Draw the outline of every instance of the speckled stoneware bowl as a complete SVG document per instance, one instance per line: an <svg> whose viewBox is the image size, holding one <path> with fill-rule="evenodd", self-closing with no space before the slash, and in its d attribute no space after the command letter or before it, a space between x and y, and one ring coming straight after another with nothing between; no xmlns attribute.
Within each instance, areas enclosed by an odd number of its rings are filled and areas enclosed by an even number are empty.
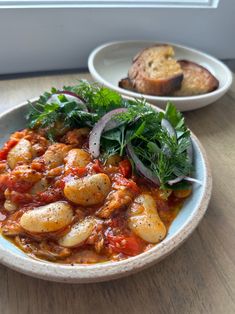
<svg viewBox="0 0 235 314"><path fill-rule="evenodd" d="M63 265L34 259L28 256L19 249L13 244L0 235L0 263L22 273L35 277L47 280L71 283L83 283L105 281L125 276L137 272L158 262L172 252L187 239L197 226L205 213L211 195L212 181L211 174L206 155L204 149L195 135L192 135L192 139L194 151L195 177L202 182L202 185L194 184L192 196L186 201L182 209L170 227L167 237L160 243L148 251L137 256L118 262L108 262L90 265ZM11 133L20 129L25 128L26 124L25 116L28 106L26 102L1 115L0 116L0 147L6 141Z"/></svg>

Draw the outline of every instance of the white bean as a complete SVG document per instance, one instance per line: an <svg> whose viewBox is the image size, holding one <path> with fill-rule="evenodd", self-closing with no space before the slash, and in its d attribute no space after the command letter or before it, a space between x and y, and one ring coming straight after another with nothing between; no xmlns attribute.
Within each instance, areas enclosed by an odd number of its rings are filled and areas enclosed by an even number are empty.
<svg viewBox="0 0 235 314"><path fill-rule="evenodd" d="M150 243L157 243L161 241L166 235L166 228L158 215L156 203L152 196L145 194L141 194L136 198L131 206L128 211L128 225L131 230L141 238L146 241Z"/></svg>
<svg viewBox="0 0 235 314"><path fill-rule="evenodd" d="M7 158L7 162L10 168L13 169L14 169L17 164L17 163L21 163L26 164L30 163L33 157L32 149L32 145L31 144L28 140L24 139L21 139L9 152Z"/></svg>
<svg viewBox="0 0 235 314"><path fill-rule="evenodd" d="M50 146L42 157L42 158L49 169L52 169L57 167L63 164L65 156L67 154L71 147L67 145L61 143L57 143Z"/></svg>
<svg viewBox="0 0 235 314"><path fill-rule="evenodd" d="M61 246L68 247L73 247L78 246L84 243L84 242L92 233L97 221L94 217L86 217L86 218L80 221L73 225L70 231L58 241Z"/></svg>
<svg viewBox="0 0 235 314"><path fill-rule="evenodd" d="M17 205L10 200L5 200L4 205L4 209L9 212L13 212L17 210Z"/></svg>
<svg viewBox="0 0 235 314"><path fill-rule="evenodd" d="M66 168L75 167L85 167L91 160L89 153L82 149L71 149L65 158L66 166Z"/></svg>
<svg viewBox="0 0 235 314"><path fill-rule="evenodd" d="M40 233L53 232L65 227L72 222L73 216L73 211L71 206L67 202L59 201L47 205L38 207L24 213L20 220L20 225L27 231L35 233L40 232Z"/></svg>
<svg viewBox="0 0 235 314"><path fill-rule="evenodd" d="M37 182L41 179L42 175L42 174L33 169L28 165L20 165L18 166L17 166L13 169L11 174L15 177L16 180L22 180L26 182L33 183Z"/></svg>
<svg viewBox="0 0 235 314"><path fill-rule="evenodd" d="M111 183L109 178L106 174L101 173L77 179L73 179L65 184L64 191L65 197L76 204L86 206L98 204L102 202L108 194L111 188Z"/></svg>
<svg viewBox="0 0 235 314"><path fill-rule="evenodd" d="M41 179L33 185L30 191L30 194L34 194L33 195L38 193L41 192L45 191L48 187L49 186L48 182L46 178L43 178Z"/></svg>

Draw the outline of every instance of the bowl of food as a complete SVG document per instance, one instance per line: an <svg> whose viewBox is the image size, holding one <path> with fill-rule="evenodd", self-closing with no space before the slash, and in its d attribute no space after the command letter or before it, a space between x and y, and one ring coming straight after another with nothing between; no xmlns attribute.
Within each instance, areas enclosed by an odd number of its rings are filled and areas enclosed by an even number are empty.
<svg viewBox="0 0 235 314"><path fill-rule="evenodd" d="M103 281L118 278L138 271L159 261L178 247L194 230L205 213L211 194L211 175L205 152L197 138L188 129L181 113L170 102L165 112L148 104L143 100L125 98L113 91L82 80L77 86L68 86L60 90L54 88L37 99L20 105L1 115L0 188L0 262L18 271L36 277L53 281L78 283Z"/></svg>
<svg viewBox="0 0 235 314"><path fill-rule="evenodd" d="M98 47L90 54L88 62L89 70L93 78L105 86L125 95L141 99L143 97L150 103L165 109L167 101L172 101L179 111L186 111L201 108L214 102L224 95L232 83L232 74L228 67L217 59L207 54L191 48L177 44L145 41L124 41L108 43Z"/></svg>

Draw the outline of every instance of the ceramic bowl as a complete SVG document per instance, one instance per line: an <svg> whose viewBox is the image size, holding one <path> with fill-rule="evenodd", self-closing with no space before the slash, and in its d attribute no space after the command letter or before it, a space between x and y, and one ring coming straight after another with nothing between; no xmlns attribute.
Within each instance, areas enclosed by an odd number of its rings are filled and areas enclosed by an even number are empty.
<svg viewBox="0 0 235 314"><path fill-rule="evenodd" d="M0 263L22 273L35 277L47 280L71 283L83 283L105 281L125 276L141 270L159 261L171 253L181 244L185 241L197 226L204 214L207 208L211 193L212 181L211 174L206 155L204 150L196 136L192 134L192 139L194 151L195 174L195 178L201 181L201 185L194 185L192 196L186 202L178 215L170 227L167 237L160 243L148 251L134 257L124 260L116 262L108 262L90 265L63 265L31 258L6 239L0 235ZM0 147L8 139L10 134L15 131L26 127L26 123L25 116L28 109L28 104L24 103L0 115Z"/></svg>
<svg viewBox="0 0 235 314"><path fill-rule="evenodd" d="M167 101L173 102L179 111L187 111L197 109L208 105L214 102L224 95L231 85L232 83L232 74L226 65L217 59L209 55L194 49L172 43L168 43L174 48L176 60L183 59L195 62L207 68L219 81L219 88L213 92L202 95L182 97L172 97L152 96L126 90L118 87L118 83L121 79L126 77L134 56L140 51L145 48L157 44L161 44L160 42L152 41L124 41L122 42L111 42L98 47L90 55L88 61L89 70L93 78L100 83L118 92L131 97L138 98L144 97L148 102L164 109Z"/></svg>

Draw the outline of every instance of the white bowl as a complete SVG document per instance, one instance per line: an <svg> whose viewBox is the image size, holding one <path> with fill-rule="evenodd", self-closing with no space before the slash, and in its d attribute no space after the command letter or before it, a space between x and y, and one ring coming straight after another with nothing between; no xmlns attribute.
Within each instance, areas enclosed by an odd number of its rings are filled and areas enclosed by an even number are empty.
<svg viewBox="0 0 235 314"><path fill-rule="evenodd" d="M164 109L167 101L172 101L180 111L187 111L201 108L214 102L224 95L231 85L232 83L232 74L226 65L217 59L209 55L191 48L171 43L167 43L174 47L176 59L183 59L195 62L205 67L219 80L219 85L218 89L210 93L196 96L178 97L172 97L152 96L126 90L118 87L118 83L121 79L126 77L134 56L143 49L154 44L161 44L160 42L140 41L124 41L122 42L113 42L105 44L95 49L90 55L88 61L88 68L93 78L100 83L118 92L131 97L138 98L144 97L148 102Z"/></svg>
<svg viewBox="0 0 235 314"><path fill-rule="evenodd" d="M0 235L0 263L25 274L35 277L53 281L73 283L82 283L104 281L125 276L141 270L159 261L169 254L185 241L188 236L193 232L202 218L207 208L211 193L212 181L210 170L205 152L196 136L192 134L192 139L194 151L195 177L202 182L202 185L194 185L192 196L186 202L176 218L173 222L165 239L160 243L148 251L134 257L131 257L126 260L89 265L63 265L31 258L4 237ZM0 147L8 139L10 134L15 131L26 127L26 123L25 116L28 109L28 104L24 103L0 115Z"/></svg>

